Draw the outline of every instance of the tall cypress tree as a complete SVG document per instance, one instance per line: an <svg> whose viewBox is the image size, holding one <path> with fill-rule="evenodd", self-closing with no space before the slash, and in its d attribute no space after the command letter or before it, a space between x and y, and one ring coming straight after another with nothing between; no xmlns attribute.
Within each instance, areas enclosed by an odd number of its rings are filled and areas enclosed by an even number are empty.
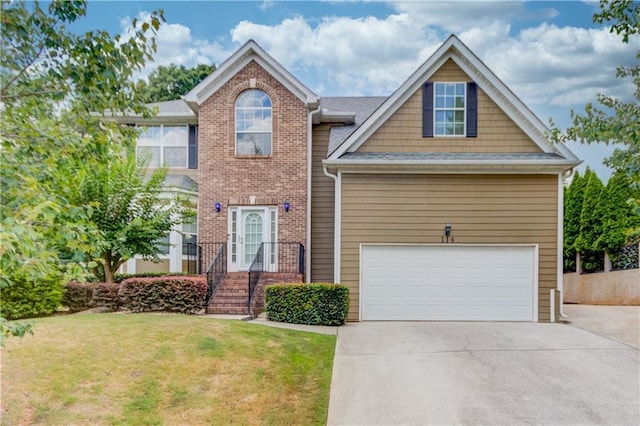
<svg viewBox="0 0 640 426"><path fill-rule="evenodd" d="M580 226L580 218L584 196L584 188L587 181L576 171L573 177L570 185L564 188L564 237L563 249L564 259L564 271L571 272L576 270L576 266L575 262L576 258L575 242L579 234Z"/></svg>
<svg viewBox="0 0 640 426"><path fill-rule="evenodd" d="M629 229L640 225L640 216L636 215L628 201L636 195L631 185L631 181L627 173L618 171L610 179L598 205L596 215L600 216L602 224L602 233L594 243L594 250L605 251L610 255L612 262L616 262L617 253L628 241L628 233Z"/></svg>
<svg viewBox="0 0 640 426"><path fill-rule="evenodd" d="M580 220L579 234L575 242L574 247L581 256L582 267L585 272L592 272L599 271L604 269L604 254L598 252L595 244L602 233L602 218L599 213L597 208L600 201L600 196L604 189L604 185L597 175L589 169L586 170L584 178L586 182Z"/></svg>

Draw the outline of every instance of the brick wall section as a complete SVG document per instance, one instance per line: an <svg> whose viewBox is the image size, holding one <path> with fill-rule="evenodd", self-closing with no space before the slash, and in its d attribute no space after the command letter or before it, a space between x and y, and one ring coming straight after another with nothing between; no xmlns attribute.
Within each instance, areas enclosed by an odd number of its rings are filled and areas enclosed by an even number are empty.
<svg viewBox="0 0 640 426"><path fill-rule="evenodd" d="M227 241L228 225L228 207L250 205L251 197L255 197L255 206L278 206L278 240L301 242L306 246L307 129L308 109L305 104L256 63L252 61L200 106L199 121L199 143L198 170L199 194L199 242ZM264 91L271 97L273 118L272 155L268 157L239 157L235 155L235 103L237 96L253 86ZM221 213L215 213L214 202L222 203ZM285 200L291 204L290 212L285 213L283 207Z"/></svg>

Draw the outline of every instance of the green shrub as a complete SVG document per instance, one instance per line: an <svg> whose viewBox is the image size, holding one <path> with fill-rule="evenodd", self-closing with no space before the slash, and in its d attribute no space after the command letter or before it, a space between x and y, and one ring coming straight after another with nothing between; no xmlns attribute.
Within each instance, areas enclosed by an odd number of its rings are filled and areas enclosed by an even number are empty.
<svg viewBox="0 0 640 426"><path fill-rule="evenodd" d="M268 320L283 322L316 325L341 325L346 321L349 301L349 292L346 286L338 284L293 284L288 283L267 286L265 290L266 301L265 308Z"/></svg>
<svg viewBox="0 0 640 426"><path fill-rule="evenodd" d="M51 276L46 278L35 280L14 280L11 285L1 289L0 300L0 316L10 320L24 318L50 315L59 307L63 296L64 289L64 285L58 276Z"/></svg>
<svg viewBox="0 0 640 426"><path fill-rule="evenodd" d="M205 276L166 276L153 278L131 278L124 280L121 284L119 295L125 307L134 312L161 311L191 314L195 313L202 309L206 296L208 287Z"/></svg>
<svg viewBox="0 0 640 426"><path fill-rule="evenodd" d="M120 284L114 283L96 283L94 287L92 302L94 306L105 307L112 311L117 311L122 305L119 295Z"/></svg>
<svg viewBox="0 0 640 426"><path fill-rule="evenodd" d="M88 309L92 306L92 301L95 284L87 283L70 282L65 285L65 292L62 301L62 305L68 308L70 312L76 312Z"/></svg>
<svg viewBox="0 0 640 426"><path fill-rule="evenodd" d="M188 276L188 273L174 272L143 272L139 273L129 274L124 274L118 273L114 274L114 280L116 283L120 283L125 280L131 278L146 278L163 277L172 276L170 277L181 276Z"/></svg>

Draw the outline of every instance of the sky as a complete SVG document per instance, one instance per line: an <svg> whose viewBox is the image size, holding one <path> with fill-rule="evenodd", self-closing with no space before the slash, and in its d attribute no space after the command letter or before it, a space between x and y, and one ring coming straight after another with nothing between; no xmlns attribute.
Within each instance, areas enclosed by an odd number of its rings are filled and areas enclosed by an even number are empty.
<svg viewBox="0 0 640 426"><path fill-rule="evenodd" d="M78 31L101 29L126 35L134 18L143 19L153 10L163 9L166 20L158 33L156 58L139 76L144 79L155 67L172 63L192 67L200 63L220 64L249 39L253 39L303 83L320 96L389 96L451 33L455 34L546 124L551 117L562 129L570 124L570 110L580 112L601 93L627 100L632 99L633 87L630 82L614 77L617 65L630 65L636 62L635 54L640 48L640 37L635 37L626 45L606 27L592 22L592 15L599 9L596 1L391 1L108 1L89 1L87 16L72 28ZM611 173L601 162L611 151L611 147L569 143L570 149L587 164L606 180Z"/></svg>

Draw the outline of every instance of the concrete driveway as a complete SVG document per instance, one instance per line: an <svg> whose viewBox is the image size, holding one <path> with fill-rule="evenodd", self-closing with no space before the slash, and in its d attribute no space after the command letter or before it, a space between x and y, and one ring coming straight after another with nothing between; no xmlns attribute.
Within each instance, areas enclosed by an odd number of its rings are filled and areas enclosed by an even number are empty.
<svg viewBox="0 0 640 426"><path fill-rule="evenodd" d="M636 348L640 350L640 306L614 306L592 305L565 304L562 309L567 316L566 323L573 326L590 331L601 336L609 338Z"/></svg>
<svg viewBox="0 0 640 426"><path fill-rule="evenodd" d="M364 322L340 326L333 371L328 420L329 425L365 425L466 424L489 425L540 424L640 424L640 362L638 349L566 324L441 322Z"/></svg>

